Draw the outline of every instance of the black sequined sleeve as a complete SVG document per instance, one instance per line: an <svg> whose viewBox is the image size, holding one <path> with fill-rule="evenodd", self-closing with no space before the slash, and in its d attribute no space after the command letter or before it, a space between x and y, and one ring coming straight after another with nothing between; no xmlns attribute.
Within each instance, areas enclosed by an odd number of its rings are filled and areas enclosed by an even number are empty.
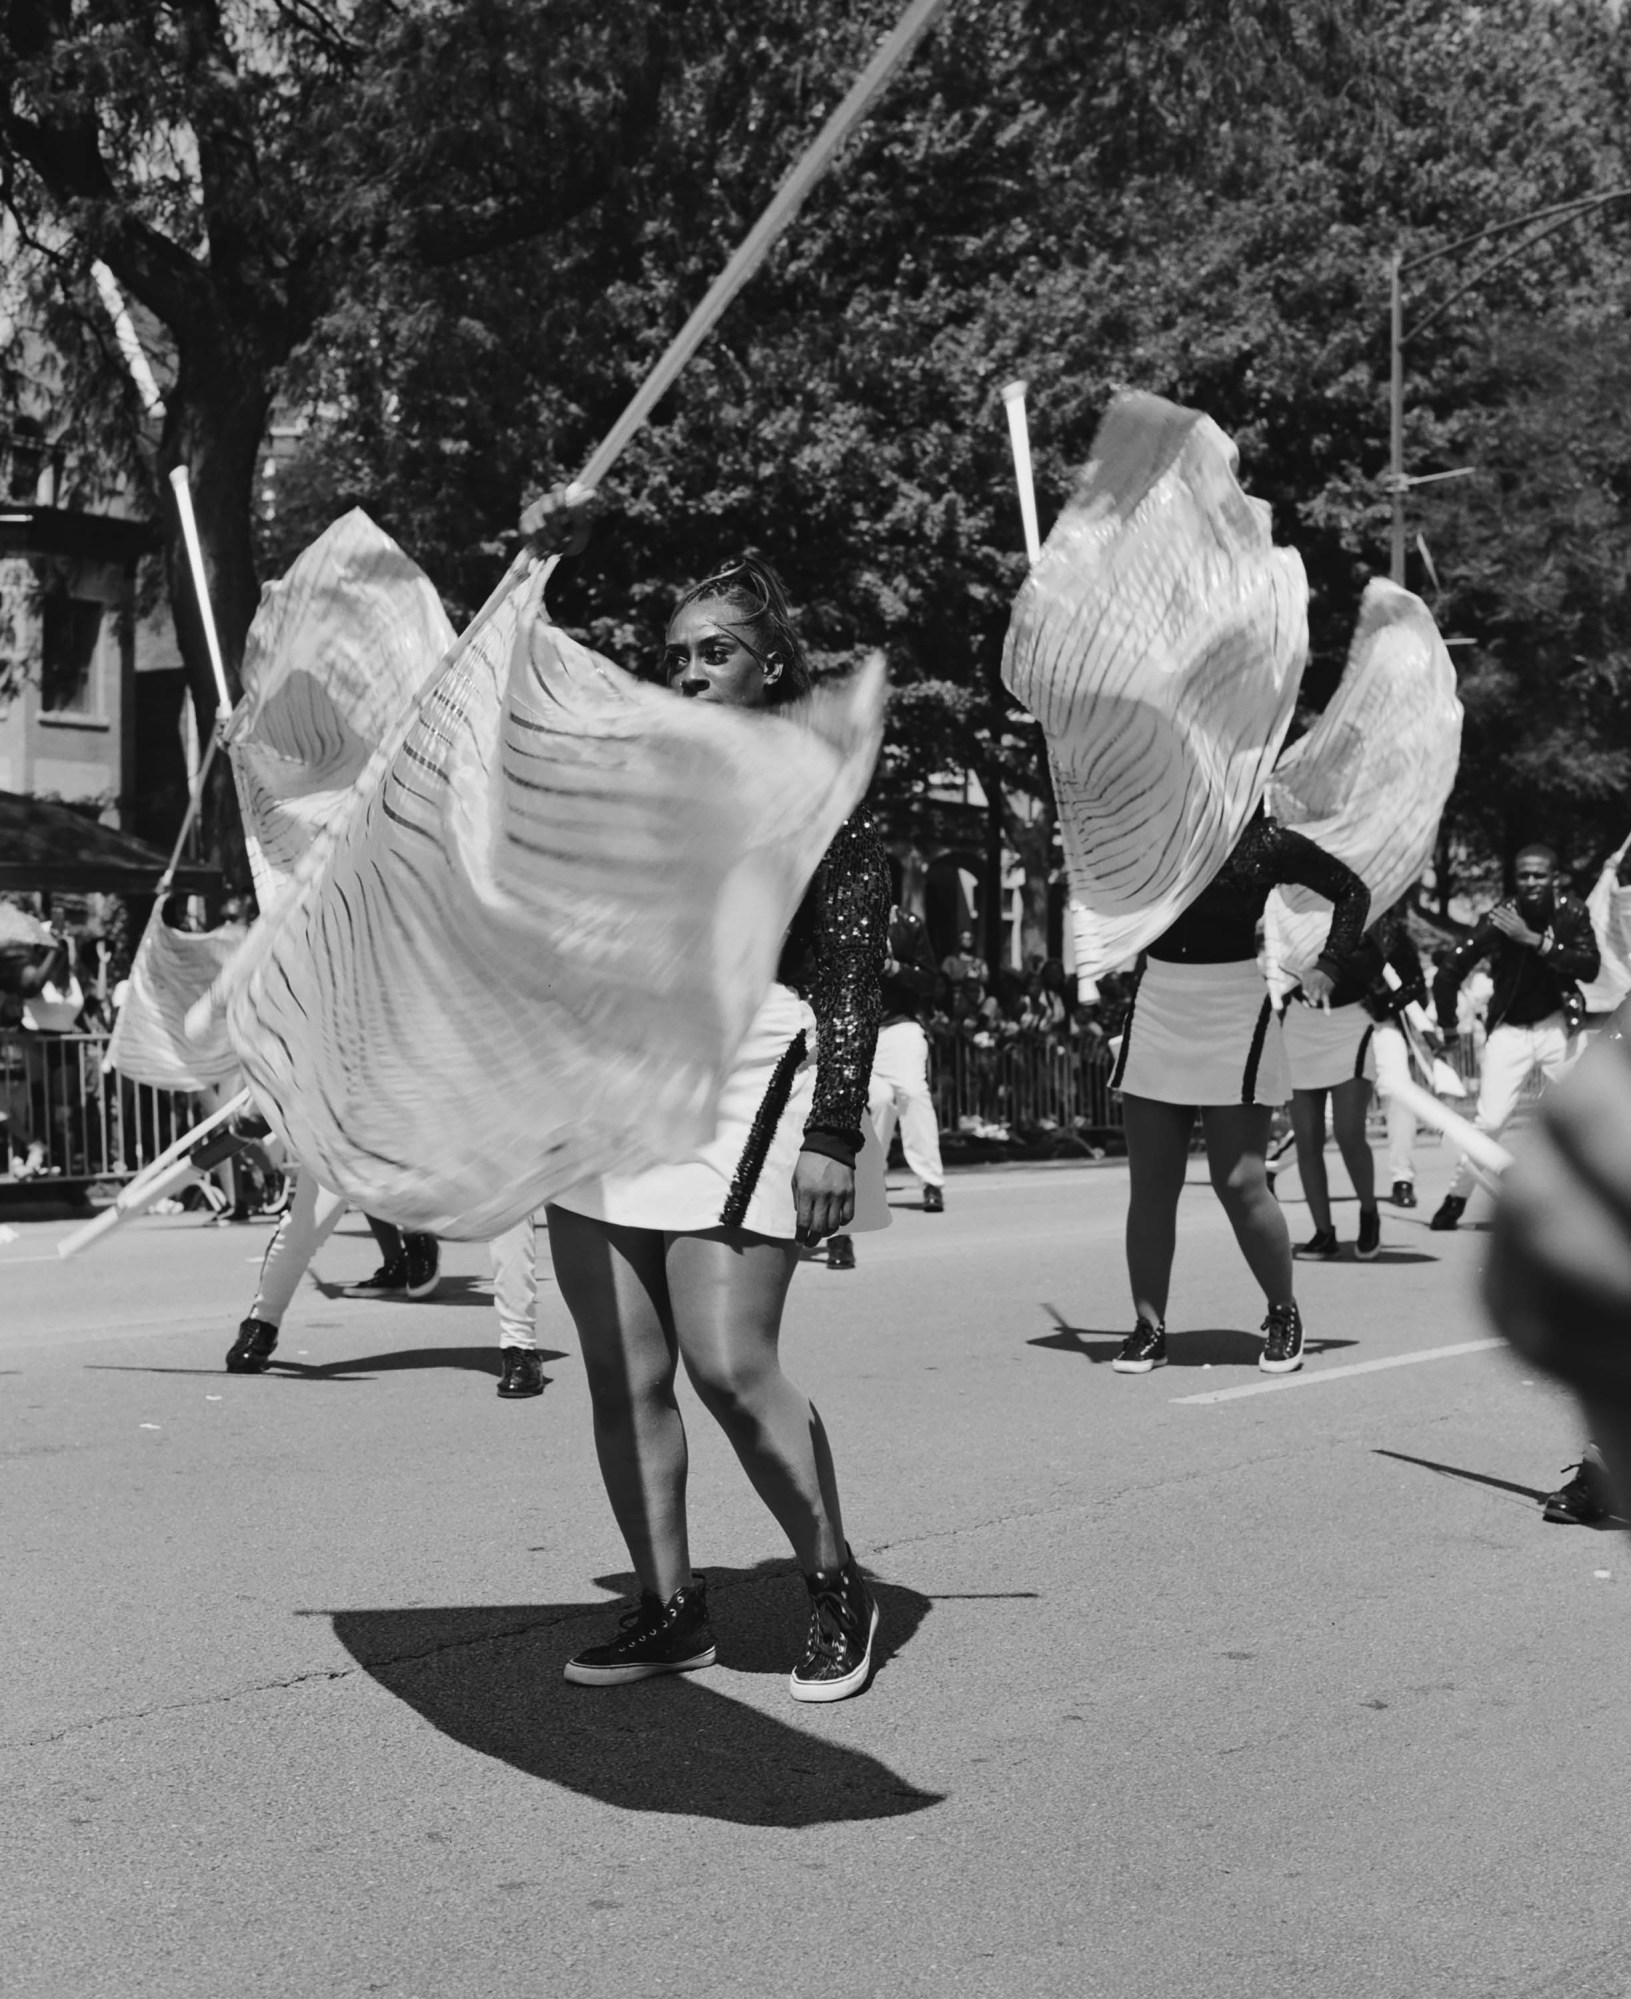
<svg viewBox="0 0 1631 1999"><path fill-rule="evenodd" d="M1276 883L1292 882L1309 888L1334 904L1331 923L1317 963L1334 978L1339 974L1345 960L1357 949L1365 931L1370 902L1369 891L1360 875L1300 833L1275 824L1272 828L1274 870Z"/></svg>
<svg viewBox="0 0 1631 1999"><path fill-rule="evenodd" d="M892 898L887 856L871 818L864 810L853 815L834 838L812 884L814 922L804 991L817 1019L816 1077L813 1106L805 1128L810 1147L852 1165L860 1150L871 1072L882 1011L881 984Z"/></svg>

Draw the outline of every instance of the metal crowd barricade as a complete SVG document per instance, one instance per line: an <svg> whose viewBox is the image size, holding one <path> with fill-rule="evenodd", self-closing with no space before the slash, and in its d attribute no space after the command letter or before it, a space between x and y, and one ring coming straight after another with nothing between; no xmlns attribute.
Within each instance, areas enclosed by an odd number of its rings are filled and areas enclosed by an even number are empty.
<svg viewBox="0 0 1631 1999"><path fill-rule="evenodd" d="M1122 1126L1120 1100L1110 1093L1111 1058L1102 1040L1026 1032L986 1040L938 1026L929 1030L931 1088L942 1133L967 1130L1024 1144L1047 1136L1115 1132Z"/></svg>
<svg viewBox="0 0 1631 1999"><path fill-rule="evenodd" d="M0 1186L50 1180L59 1184L129 1180L195 1122L200 1112L191 1094L137 1085L102 1066L109 1036L99 1032L50 1033L0 1028Z"/></svg>

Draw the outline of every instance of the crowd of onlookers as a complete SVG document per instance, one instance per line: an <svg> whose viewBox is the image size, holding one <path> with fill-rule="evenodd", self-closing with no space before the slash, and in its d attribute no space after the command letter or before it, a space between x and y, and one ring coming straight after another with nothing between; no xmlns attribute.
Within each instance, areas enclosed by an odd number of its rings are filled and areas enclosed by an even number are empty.
<svg viewBox="0 0 1631 1999"><path fill-rule="evenodd" d="M963 932L956 952L944 957L924 1019L932 1043L947 1046L960 1041L976 1049L993 1051L1008 1045L1028 1043L1104 1045L1122 1030L1133 988L1132 977L1112 971L1086 989L1057 959L1033 954L1025 972L999 966L994 974L975 949L973 933Z"/></svg>

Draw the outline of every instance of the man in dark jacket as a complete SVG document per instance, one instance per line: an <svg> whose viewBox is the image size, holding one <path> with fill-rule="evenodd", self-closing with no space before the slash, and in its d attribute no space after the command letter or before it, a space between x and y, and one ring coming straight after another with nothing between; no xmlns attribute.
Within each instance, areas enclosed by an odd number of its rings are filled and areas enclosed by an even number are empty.
<svg viewBox="0 0 1631 1999"><path fill-rule="evenodd" d="M1576 983L1597 977L1600 955L1586 906L1557 885L1555 853L1543 845L1523 848L1515 864L1515 895L1486 912L1469 940L1442 962L1434 981L1434 998L1446 1042L1457 1039L1456 994L1474 964L1488 958L1493 986L1475 1122L1480 1129L1497 1136L1509 1121L1524 1085L1537 1068L1549 1082L1565 1070L1576 1052L1575 1034L1584 1008ZM1464 1156L1458 1163L1449 1191L1430 1224L1436 1231L1456 1228L1475 1180L1470 1163Z"/></svg>

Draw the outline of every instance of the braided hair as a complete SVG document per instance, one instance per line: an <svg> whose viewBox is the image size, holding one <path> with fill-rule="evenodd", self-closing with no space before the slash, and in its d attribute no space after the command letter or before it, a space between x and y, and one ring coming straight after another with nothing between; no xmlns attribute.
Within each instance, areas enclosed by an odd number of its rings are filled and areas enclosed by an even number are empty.
<svg viewBox="0 0 1631 1999"><path fill-rule="evenodd" d="M783 584L773 568L758 556L746 552L685 590L674 607L674 615L691 604L708 598L725 602L741 613L739 624L745 643L762 664L778 659L783 670L767 690L767 706L781 707L808 696L814 683L807 655L795 629Z"/></svg>

